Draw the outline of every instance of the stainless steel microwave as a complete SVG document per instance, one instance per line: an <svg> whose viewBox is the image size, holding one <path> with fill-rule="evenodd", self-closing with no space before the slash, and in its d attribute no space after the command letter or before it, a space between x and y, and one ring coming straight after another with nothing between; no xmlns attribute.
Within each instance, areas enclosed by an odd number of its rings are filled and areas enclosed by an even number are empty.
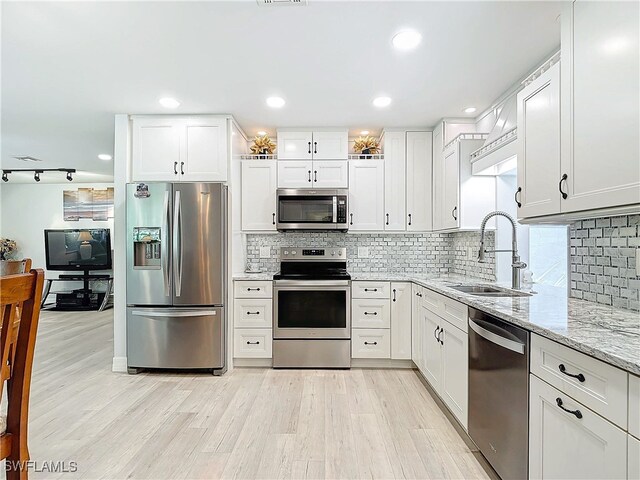
<svg viewBox="0 0 640 480"><path fill-rule="evenodd" d="M347 215L348 205L348 189L277 189L277 229L281 231L298 230L329 230L348 231Z"/></svg>

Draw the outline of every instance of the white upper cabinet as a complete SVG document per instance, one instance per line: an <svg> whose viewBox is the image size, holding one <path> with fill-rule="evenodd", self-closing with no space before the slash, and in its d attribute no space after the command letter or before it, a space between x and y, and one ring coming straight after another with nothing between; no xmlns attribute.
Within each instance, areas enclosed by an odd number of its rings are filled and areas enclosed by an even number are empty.
<svg viewBox="0 0 640 480"><path fill-rule="evenodd" d="M179 166L180 162L180 141L182 126L171 117L154 116L133 117L132 124L132 140L133 154L132 177L133 181L178 181L180 176Z"/></svg>
<svg viewBox="0 0 640 480"><path fill-rule="evenodd" d="M313 167L313 162L310 160L305 161L295 160L280 160L277 162L278 172L277 183L279 188L309 188L313 187L312 179Z"/></svg>
<svg viewBox="0 0 640 480"><path fill-rule="evenodd" d="M640 4L636 2L597 2L580 1L569 3L562 14L561 60L561 177L556 179L556 187L563 175L567 176L561 186L567 197L561 200L561 212L570 212L627 205L640 203L640 145L637 138L640 127L640 96L638 82L640 74L639 24L640 20Z"/></svg>
<svg viewBox="0 0 640 480"><path fill-rule="evenodd" d="M305 160L309 159L324 160L346 160L348 157L348 133L346 130L334 131L303 131L279 130L277 134L277 140L278 158L288 160Z"/></svg>
<svg viewBox="0 0 640 480"><path fill-rule="evenodd" d="M277 131L277 143L278 159L296 159L301 160L308 159L312 159L312 139L313 135L311 131Z"/></svg>
<svg viewBox="0 0 640 480"><path fill-rule="evenodd" d="M441 220L440 229L454 229L458 227L460 214L459 207L459 153L457 148L453 148L444 154L441 182L442 186L442 195L440 199L441 215Z"/></svg>
<svg viewBox="0 0 640 480"><path fill-rule="evenodd" d="M132 116L132 146L133 154L132 177L133 181L228 181L228 137L227 118L216 116L159 116Z"/></svg>
<svg viewBox="0 0 640 480"><path fill-rule="evenodd" d="M518 191L515 200L519 202L518 217L522 218L553 214L559 212L561 199L556 180L560 178L560 65L556 64L521 90L517 95L518 115L518 152L517 161Z"/></svg>
<svg viewBox="0 0 640 480"><path fill-rule="evenodd" d="M241 222L243 231L276 231L276 160L242 160L241 194Z"/></svg>
<svg viewBox="0 0 640 480"><path fill-rule="evenodd" d="M314 131L312 135L313 139L312 150L314 160L346 160L348 157L348 133L345 129L344 131Z"/></svg>
<svg viewBox="0 0 640 480"><path fill-rule="evenodd" d="M349 230L378 231L384 230L384 162L377 160L350 160L349 165Z"/></svg>
<svg viewBox="0 0 640 480"><path fill-rule="evenodd" d="M313 188L348 188L348 161L330 160L326 161L318 160L314 160L313 163L312 182L311 184Z"/></svg>
<svg viewBox="0 0 640 480"><path fill-rule="evenodd" d="M384 136L385 176L384 182L385 186L385 208L384 229L388 231L404 231L406 227L406 156L405 131L400 132L386 132Z"/></svg>
<svg viewBox="0 0 640 480"><path fill-rule="evenodd" d="M406 179L407 231L423 232L432 230L432 132L409 131L406 135Z"/></svg>

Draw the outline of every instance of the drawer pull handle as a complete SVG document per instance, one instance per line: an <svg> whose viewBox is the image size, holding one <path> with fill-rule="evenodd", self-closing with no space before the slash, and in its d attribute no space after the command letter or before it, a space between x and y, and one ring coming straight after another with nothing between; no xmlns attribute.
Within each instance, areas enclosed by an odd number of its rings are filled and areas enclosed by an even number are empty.
<svg viewBox="0 0 640 480"><path fill-rule="evenodd" d="M364 315L372 315L377 316L378 313L376 312L364 312Z"/></svg>
<svg viewBox="0 0 640 480"><path fill-rule="evenodd" d="M247 345L259 345L260 343L259 341L253 342L247 341L247 343L246 341Z"/></svg>
<svg viewBox="0 0 640 480"><path fill-rule="evenodd" d="M367 345L377 345L377 341L375 342L369 342L365 341L364 344Z"/></svg>
<svg viewBox="0 0 640 480"><path fill-rule="evenodd" d="M424 296L420 293L418 292L417 291L416 296L420 297Z"/></svg>
<svg viewBox="0 0 640 480"><path fill-rule="evenodd" d="M568 179L568 177L566 173L564 174L563 174L560 181L558 185L559 191L560 192L563 199L567 199L568 195L567 193L563 191L562 187L562 183Z"/></svg>
<svg viewBox="0 0 640 480"><path fill-rule="evenodd" d="M365 288L364 291L367 292L377 292L378 290L377 288L369 289L370 288Z"/></svg>
<svg viewBox="0 0 640 480"><path fill-rule="evenodd" d="M567 372L565 367L563 363L558 366L560 372L566 375L577 379L581 382L585 382L585 378L583 374L582 373L576 374L572 374Z"/></svg>
<svg viewBox="0 0 640 480"><path fill-rule="evenodd" d="M260 287L254 288L249 287L248 286L247 291L260 291L261 289Z"/></svg>
<svg viewBox="0 0 640 480"><path fill-rule="evenodd" d="M556 400L557 406L566 412L575 415L580 420L583 416L580 410L570 410L564 407L562 399L559 396Z"/></svg>
<svg viewBox="0 0 640 480"><path fill-rule="evenodd" d="M260 312L259 311L253 312L247 311L246 314L249 315L258 315Z"/></svg>

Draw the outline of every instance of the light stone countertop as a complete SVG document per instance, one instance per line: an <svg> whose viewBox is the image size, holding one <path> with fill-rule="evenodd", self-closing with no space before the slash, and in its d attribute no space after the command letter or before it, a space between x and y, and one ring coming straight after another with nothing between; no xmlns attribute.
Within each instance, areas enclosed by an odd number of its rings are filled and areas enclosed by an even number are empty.
<svg viewBox="0 0 640 480"><path fill-rule="evenodd" d="M640 375L640 313L611 307L568 297L567 289L535 284L534 295L526 297L481 297L460 292L451 288L454 284L488 284L492 282L456 275L443 275L431 276L407 273L352 273L352 280L395 281L413 282L441 294L531 331L637 375ZM267 280L272 279L273 273L233 275L235 280Z"/></svg>

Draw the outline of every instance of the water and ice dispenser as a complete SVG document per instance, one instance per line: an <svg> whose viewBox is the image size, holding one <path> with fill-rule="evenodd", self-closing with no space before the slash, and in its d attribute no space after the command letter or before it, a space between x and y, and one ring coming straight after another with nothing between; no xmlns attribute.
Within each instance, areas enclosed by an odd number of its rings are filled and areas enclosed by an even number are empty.
<svg viewBox="0 0 640 480"><path fill-rule="evenodd" d="M134 268L139 269L161 269L162 253L161 227L133 227L133 234Z"/></svg>

